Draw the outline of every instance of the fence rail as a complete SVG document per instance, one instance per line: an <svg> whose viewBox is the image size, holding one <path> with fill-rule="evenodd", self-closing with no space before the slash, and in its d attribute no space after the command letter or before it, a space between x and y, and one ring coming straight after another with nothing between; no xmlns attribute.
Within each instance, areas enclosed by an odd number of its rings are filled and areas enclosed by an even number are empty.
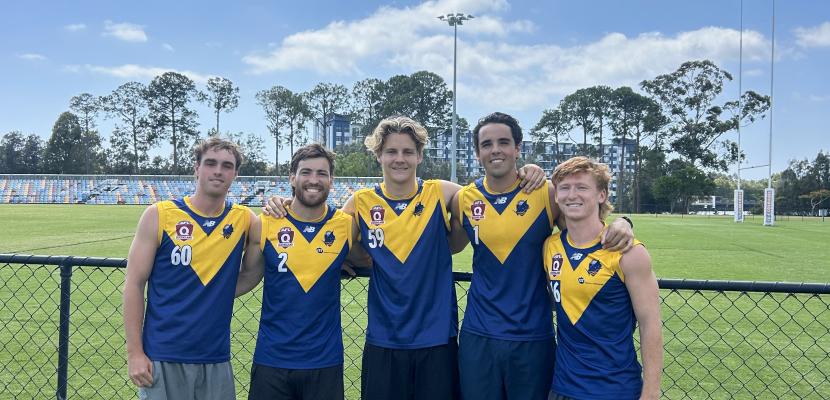
<svg viewBox="0 0 830 400"><path fill-rule="evenodd" d="M717 281L660 279L664 327L665 363L662 388L664 397L674 399L731 398L827 398L830 390L830 284ZM120 303L126 259L0 254L0 398L65 398L103 399L135 397L135 390L127 377ZM367 271L360 270L357 279L343 280L341 297L345 355L344 374L347 398L359 398L361 357L366 321ZM232 325L232 359L239 398L246 398L261 303L261 288L236 300ZM471 273L455 272L454 277L462 316Z"/></svg>

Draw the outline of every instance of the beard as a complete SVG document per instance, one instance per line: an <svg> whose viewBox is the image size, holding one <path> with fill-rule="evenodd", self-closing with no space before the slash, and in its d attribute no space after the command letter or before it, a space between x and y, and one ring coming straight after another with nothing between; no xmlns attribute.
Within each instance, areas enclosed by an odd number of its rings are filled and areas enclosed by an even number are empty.
<svg viewBox="0 0 830 400"><path fill-rule="evenodd" d="M316 189L317 187L320 191L315 198L310 198L307 193L303 189L299 190L295 190L296 199L299 203L308 208L312 208L320 206L326 202L329 194L329 189L322 186L315 186Z"/></svg>

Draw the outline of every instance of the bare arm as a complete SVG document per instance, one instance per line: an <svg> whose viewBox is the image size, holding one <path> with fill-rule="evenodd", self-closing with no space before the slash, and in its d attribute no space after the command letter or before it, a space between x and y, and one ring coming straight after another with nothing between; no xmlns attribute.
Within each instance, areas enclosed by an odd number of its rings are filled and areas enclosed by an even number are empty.
<svg viewBox="0 0 830 400"><path fill-rule="evenodd" d="M620 264L625 277L625 282L639 326L644 379L641 399L658 399L660 394L660 383L663 366L663 350L662 327L660 312L659 288L651 266L650 256L643 246L636 246L623 255Z"/></svg>
<svg viewBox="0 0 830 400"><path fill-rule="evenodd" d="M345 263L343 269L351 276L355 276L354 272L347 264L360 267L372 267L372 258L359 243L359 226L356 217L352 217L352 234L350 251L346 259L347 263Z"/></svg>
<svg viewBox="0 0 830 400"><path fill-rule="evenodd" d="M151 386L153 382L152 373L152 363L143 351L142 332L144 320L144 294L146 285L153 267L155 255L158 245L157 233L158 229L158 210L155 204L146 209L139 221L134 239L129 250L123 296L123 313L128 361L128 371L130 379L136 386Z"/></svg>
<svg viewBox="0 0 830 400"><path fill-rule="evenodd" d="M244 254L241 267L236 286L235 296L238 297L254 289L262 280L264 273L264 261L262 251L260 247L261 239L261 219L251 211L251 222L248 233L248 240Z"/></svg>
<svg viewBox="0 0 830 400"><path fill-rule="evenodd" d="M620 217L615 220L605 231L601 239L602 246L611 251L621 251L625 252L631 249L634 237L632 228L628 221Z"/></svg>
<svg viewBox="0 0 830 400"><path fill-rule="evenodd" d="M536 164L528 164L518 169L518 176L521 181L519 185L523 188L526 193L530 193L546 184L546 176L544 170Z"/></svg>
<svg viewBox="0 0 830 400"><path fill-rule="evenodd" d="M555 188L552 181L548 181L548 191L549 199L551 206L552 217L555 225L561 231L566 229L565 217L562 215L560 210L556 201L555 192Z"/></svg>
<svg viewBox="0 0 830 400"><path fill-rule="evenodd" d="M455 254L460 252L466 247L469 242L469 238L464 230L461 220L461 213L459 201L459 197L460 191L454 194L451 201L451 231L449 240L452 254Z"/></svg>

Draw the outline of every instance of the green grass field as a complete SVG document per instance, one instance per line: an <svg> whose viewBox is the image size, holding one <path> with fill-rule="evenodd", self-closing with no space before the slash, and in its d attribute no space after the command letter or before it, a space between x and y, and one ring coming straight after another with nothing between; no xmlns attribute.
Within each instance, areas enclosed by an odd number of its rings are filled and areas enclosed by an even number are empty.
<svg viewBox="0 0 830 400"><path fill-rule="evenodd" d="M823 371L830 371L830 337L827 333L830 317L827 297L729 293L663 292L666 363L664 382L666 398L699 398L711 390L713 398L820 398L830 390ZM830 220L793 218L778 221L774 227L761 227L759 217L738 225L726 217L670 216L634 215L636 236L648 246L658 278L675 278L805 282L830 282L830 247L826 246ZM60 277L52 267L0 265L0 393L10 393L13 398L48 398L54 394ZM120 286L123 282L123 270L104 268L77 268L73 277L69 383L69 395L78 398L133 398L135 391L127 384L120 310ZM0 205L0 219L6 228L0 231L0 253L89 256L125 258L135 225L144 207L67 205ZM365 325L366 279L346 281L343 293L346 378L347 398L357 398L363 329ZM241 399L246 391L251 356L255 343L261 293L259 289L237 301L233 325L234 365ZM455 271L470 271L471 251L467 250L453 258ZM463 311L467 284L460 282L458 296ZM787 391L797 386L795 394Z"/></svg>

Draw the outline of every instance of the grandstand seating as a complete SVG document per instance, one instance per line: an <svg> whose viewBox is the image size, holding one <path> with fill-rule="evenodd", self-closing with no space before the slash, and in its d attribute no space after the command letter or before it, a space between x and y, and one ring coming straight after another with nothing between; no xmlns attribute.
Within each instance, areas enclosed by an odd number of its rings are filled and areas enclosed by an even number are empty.
<svg viewBox="0 0 830 400"><path fill-rule="evenodd" d="M184 176L96 176L42 175L0 175L0 204L151 204L157 201L182 197L191 194L194 189L193 177ZM229 189L229 199L234 202L254 206L259 206L272 195L291 196L291 189L287 179L283 177L267 179L263 177L238 177ZM328 201L339 208L354 191L380 182L380 178L336 178Z"/></svg>

